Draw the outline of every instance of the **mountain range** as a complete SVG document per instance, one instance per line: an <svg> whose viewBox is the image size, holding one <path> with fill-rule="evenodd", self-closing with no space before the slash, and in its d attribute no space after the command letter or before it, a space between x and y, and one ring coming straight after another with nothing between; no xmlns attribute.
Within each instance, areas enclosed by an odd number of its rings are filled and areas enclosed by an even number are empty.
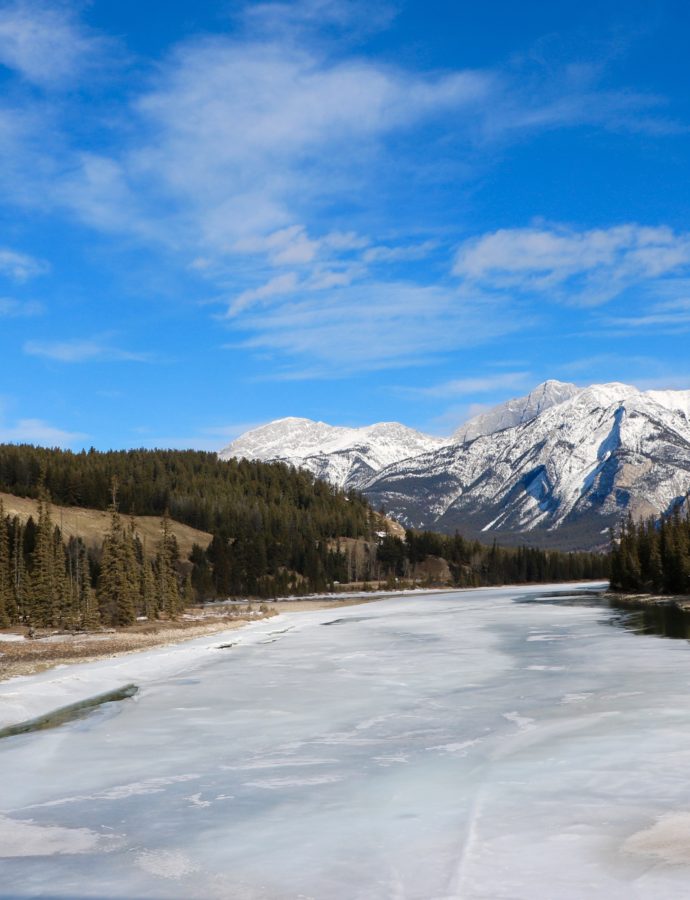
<svg viewBox="0 0 690 900"><path fill-rule="evenodd" d="M609 528L629 512L636 517L667 512L683 501L690 488L690 391L642 391L630 385L615 383L583 387L550 379L523 397L512 399L468 420L449 438L432 437L397 423L382 423L361 428L344 428L304 419L280 419L245 433L220 452L220 456L280 460L303 467L338 486L362 491L376 507L381 506L405 526L453 532L511 544L519 541L570 548L590 548L605 545Z"/></svg>

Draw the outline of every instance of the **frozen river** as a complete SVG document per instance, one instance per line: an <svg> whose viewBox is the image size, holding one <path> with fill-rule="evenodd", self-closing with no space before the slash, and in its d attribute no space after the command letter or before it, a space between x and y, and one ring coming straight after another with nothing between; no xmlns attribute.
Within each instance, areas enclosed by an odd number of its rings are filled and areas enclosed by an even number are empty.
<svg viewBox="0 0 690 900"><path fill-rule="evenodd" d="M236 645L219 650L223 637L206 638L174 665L164 652L78 667L83 678L138 681L139 694L60 727L0 740L0 896L68 898L310 898L336 900L464 898L468 900L678 899L690 895L690 652L686 641L641 635L611 625L616 613L602 607L533 602L544 589L512 588L390 599L361 606L280 616L224 637ZM59 671L21 682L36 693L52 690ZM21 683L6 684L0 702L16 702Z"/></svg>

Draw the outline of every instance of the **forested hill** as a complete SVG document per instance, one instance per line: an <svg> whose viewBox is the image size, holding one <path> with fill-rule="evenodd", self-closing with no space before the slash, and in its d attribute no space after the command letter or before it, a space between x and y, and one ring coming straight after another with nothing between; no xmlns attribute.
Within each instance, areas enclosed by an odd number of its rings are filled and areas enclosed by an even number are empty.
<svg viewBox="0 0 690 900"><path fill-rule="evenodd" d="M172 518L203 531L226 534L233 537L246 531L260 531L277 539L281 532L299 533L305 537L321 538L370 536L373 527L370 506L354 492L347 494L315 479L311 474L281 464L242 460L220 461L215 453L170 450L86 451L76 453L27 445L0 445L0 491L37 499L42 478L53 501L61 505L108 509L113 478L117 481L119 511L127 515L161 515L167 510Z"/></svg>

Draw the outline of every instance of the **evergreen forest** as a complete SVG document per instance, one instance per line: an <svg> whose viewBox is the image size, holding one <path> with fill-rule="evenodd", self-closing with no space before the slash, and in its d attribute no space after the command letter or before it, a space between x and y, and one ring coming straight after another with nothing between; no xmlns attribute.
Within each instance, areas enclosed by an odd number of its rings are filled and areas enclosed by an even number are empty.
<svg viewBox="0 0 690 900"><path fill-rule="evenodd" d="M611 586L613 590L632 592L675 594L690 594L690 510L683 516L677 506L671 515L660 519L650 518L636 523L631 516L622 524L618 539L612 539L611 550Z"/></svg>

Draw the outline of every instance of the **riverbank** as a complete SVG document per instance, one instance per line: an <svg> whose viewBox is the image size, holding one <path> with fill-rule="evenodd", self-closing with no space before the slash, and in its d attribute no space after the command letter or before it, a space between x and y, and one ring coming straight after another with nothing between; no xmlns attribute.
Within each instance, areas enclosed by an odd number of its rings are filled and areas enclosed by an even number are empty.
<svg viewBox="0 0 690 900"><path fill-rule="evenodd" d="M296 612L326 608L337 608L369 602L380 597L356 596L332 600L327 598L288 599L256 604L235 604L231 606L192 609L176 621L139 622L125 628L83 633L64 633L49 629L37 630L32 637L27 636L26 629L13 629L0 632L0 682L19 676L32 675L54 667L95 661L99 659L115 657L171 645L201 637L238 629L250 623L270 618L286 611Z"/></svg>
<svg viewBox="0 0 690 900"><path fill-rule="evenodd" d="M673 606L685 612L690 612L690 596L683 595L646 594L620 593L611 591L607 591L601 596L605 599L620 605L628 606L632 609L643 609L651 607L666 606Z"/></svg>

